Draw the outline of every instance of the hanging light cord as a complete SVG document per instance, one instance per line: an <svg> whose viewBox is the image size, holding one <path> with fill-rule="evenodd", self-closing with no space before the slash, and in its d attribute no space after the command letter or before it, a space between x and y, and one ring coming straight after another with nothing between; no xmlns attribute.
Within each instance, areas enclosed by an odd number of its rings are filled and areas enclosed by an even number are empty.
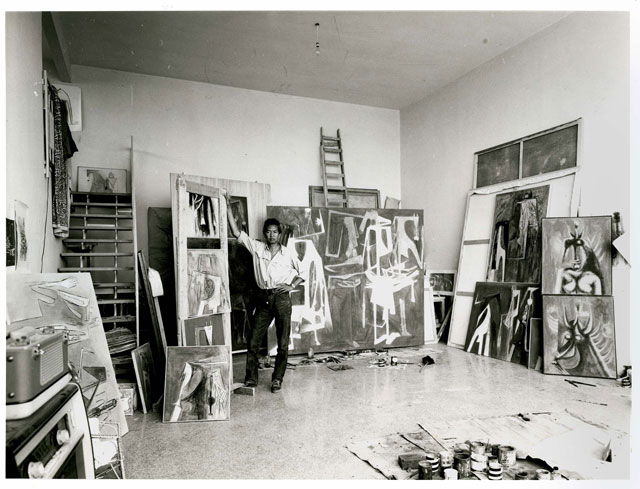
<svg viewBox="0 0 640 489"><path fill-rule="evenodd" d="M319 23L315 23L316 31L316 47L315 54L318 55L320 54L320 46L318 34L319 30Z"/></svg>

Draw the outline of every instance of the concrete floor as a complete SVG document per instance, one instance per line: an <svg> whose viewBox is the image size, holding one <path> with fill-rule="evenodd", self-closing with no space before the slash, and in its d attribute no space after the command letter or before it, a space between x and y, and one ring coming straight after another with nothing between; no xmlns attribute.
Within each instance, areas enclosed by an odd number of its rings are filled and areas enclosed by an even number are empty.
<svg viewBox="0 0 640 489"><path fill-rule="evenodd" d="M418 365L408 365L404 368L368 368L372 357L360 356L346 362L353 366L352 370L332 371L324 364L316 364L287 371L282 391L276 394L269 392L271 369L260 370L260 380L255 397L231 394L231 421L163 424L158 414L137 412L128 418L130 431L122 440L127 479L385 479L381 474L346 450L345 445L400 432L419 431L418 423L435 419L454 419L525 412L561 411L565 409L598 423L629 434L631 410L631 390L619 387L614 380L581 379L598 387L573 387L560 376L547 376L520 366L471 354L441 345L430 345L417 349L403 349L398 355L402 361L418 361L427 353L437 362L419 372ZM244 360L241 355L234 357L234 376L237 383L244 378Z"/></svg>

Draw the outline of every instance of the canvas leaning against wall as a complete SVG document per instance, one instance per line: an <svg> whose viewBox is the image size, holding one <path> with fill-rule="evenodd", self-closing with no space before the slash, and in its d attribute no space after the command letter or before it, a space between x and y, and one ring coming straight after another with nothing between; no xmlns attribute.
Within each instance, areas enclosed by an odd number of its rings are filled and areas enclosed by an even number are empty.
<svg viewBox="0 0 640 489"><path fill-rule="evenodd" d="M543 240L542 255L542 290L544 294L599 295L612 295L611 229L612 221L610 216L599 217L549 218L542 221Z"/></svg>
<svg viewBox="0 0 640 489"><path fill-rule="evenodd" d="M597 296L565 296L549 295L543 297L543 339L544 347L543 358L544 364L543 373L550 374L606 378L616 378L616 357L613 297Z"/></svg>
<svg viewBox="0 0 640 489"><path fill-rule="evenodd" d="M230 416L230 351L228 346L202 346L198 347L168 347L165 381L163 417L163 422L205 421L228 420Z"/></svg>
<svg viewBox="0 0 640 489"><path fill-rule="evenodd" d="M288 231L282 244L295 251L309 278L291 293L292 305L292 325L290 353L307 353L310 347L315 351L421 345L424 340L423 211L404 209L340 209L268 206L267 216L277 218ZM269 349L275 348L275 336L270 328Z"/></svg>
<svg viewBox="0 0 640 489"><path fill-rule="evenodd" d="M541 244L542 239L541 224L542 218L546 217L549 193L549 185L545 185L496 195L493 229L487 281L504 282L540 282Z"/></svg>
<svg viewBox="0 0 640 489"><path fill-rule="evenodd" d="M465 351L523 365L529 367L530 335L530 323L533 318L541 318L540 286L538 284L477 282L465 345Z"/></svg>

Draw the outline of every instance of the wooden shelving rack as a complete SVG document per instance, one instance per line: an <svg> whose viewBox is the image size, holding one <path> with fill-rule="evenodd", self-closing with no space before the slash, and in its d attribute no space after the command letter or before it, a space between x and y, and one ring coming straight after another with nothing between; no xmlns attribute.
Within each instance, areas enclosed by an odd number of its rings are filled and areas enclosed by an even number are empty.
<svg viewBox="0 0 640 489"><path fill-rule="evenodd" d="M59 268L59 272L89 272L92 277L105 333L117 327L125 327L136 335L136 346L139 346L136 256L135 217L134 199L130 193L109 194L81 192L73 191L71 195L70 231L69 238L63 240L66 249L61 255L65 263L64 267Z"/></svg>

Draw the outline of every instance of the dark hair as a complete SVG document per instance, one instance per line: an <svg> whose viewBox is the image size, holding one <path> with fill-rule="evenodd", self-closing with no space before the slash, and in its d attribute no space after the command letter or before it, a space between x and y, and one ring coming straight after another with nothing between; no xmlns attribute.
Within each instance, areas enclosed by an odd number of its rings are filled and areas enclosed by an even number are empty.
<svg viewBox="0 0 640 489"><path fill-rule="evenodd" d="M279 233L280 234L282 234L282 226L278 220L274 218L269 218L265 220L263 227L263 236L264 234L266 237L266 232L269 226L276 225Z"/></svg>

